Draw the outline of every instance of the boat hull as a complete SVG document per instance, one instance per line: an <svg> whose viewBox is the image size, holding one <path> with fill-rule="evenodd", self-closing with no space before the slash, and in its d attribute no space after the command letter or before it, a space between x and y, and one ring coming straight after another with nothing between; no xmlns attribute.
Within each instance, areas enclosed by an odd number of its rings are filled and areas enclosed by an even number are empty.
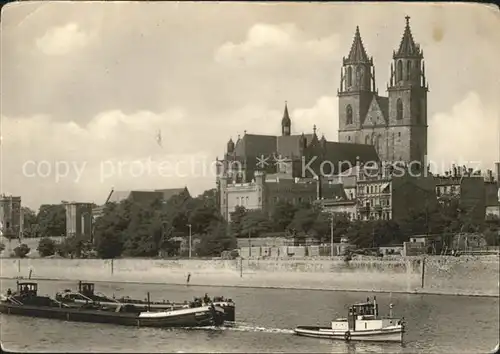
<svg viewBox="0 0 500 354"><path fill-rule="evenodd" d="M8 303L2 303L0 306L0 313L5 313L11 315L15 315L44 318L55 319L70 321L100 323L107 323L120 325L146 327L161 327L165 328L174 327L188 327L219 326L223 324L224 320L224 314L223 309L216 307L213 309L207 306L193 309L187 309L163 312L137 312L133 313L83 309L82 307L78 308L70 307L51 307L28 305L20 305Z"/></svg>
<svg viewBox="0 0 500 354"><path fill-rule="evenodd" d="M350 331L348 336L345 331L335 331L330 328L326 327L300 326L294 330L297 335L316 338L322 338L338 340L351 341L387 342L403 342L404 327L400 326L396 326L384 328L385 329L372 330Z"/></svg>
<svg viewBox="0 0 500 354"><path fill-rule="evenodd" d="M162 311L177 310L181 309L186 308L187 305L183 304L173 303L152 303L148 304L144 302L137 302L139 301L130 302L118 299L113 301L100 297L93 297L92 300L104 306L113 307L117 307L121 305L127 304L131 304L144 311L148 308L153 311ZM224 311L224 321L229 322L235 322L235 305L231 302L224 302L214 302L213 304L218 307L222 308ZM72 299L63 302L68 303L85 304L89 301L78 299Z"/></svg>

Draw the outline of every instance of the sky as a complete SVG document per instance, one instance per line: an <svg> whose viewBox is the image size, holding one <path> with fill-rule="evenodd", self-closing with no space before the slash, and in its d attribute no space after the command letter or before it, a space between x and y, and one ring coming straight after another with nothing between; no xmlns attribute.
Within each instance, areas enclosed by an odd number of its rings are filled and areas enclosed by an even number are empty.
<svg viewBox="0 0 500 354"><path fill-rule="evenodd" d="M500 18L498 10L488 5L460 3L410 3L400 4L368 3L272 3L102 2L21 2L4 5L1 16L1 193L21 196L24 204L33 208L45 203L58 203L62 200L103 203L111 189L120 190L188 187L194 196L215 186L215 176L211 167L216 157L222 158L229 138L236 139L245 133L279 135L284 106L287 100L294 133L312 133L313 124L328 140L337 141L339 79L342 57L347 56L358 24L367 53L374 58L378 92L385 96L393 50L398 48L408 14L414 38L424 51L428 83L429 159L440 165L469 162L470 167L489 169L499 160L500 68Z"/></svg>

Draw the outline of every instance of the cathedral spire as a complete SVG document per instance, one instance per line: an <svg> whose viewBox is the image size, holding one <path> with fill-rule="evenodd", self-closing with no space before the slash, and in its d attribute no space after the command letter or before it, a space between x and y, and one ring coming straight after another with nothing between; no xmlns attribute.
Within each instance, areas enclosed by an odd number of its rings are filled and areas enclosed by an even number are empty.
<svg viewBox="0 0 500 354"><path fill-rule="evenodd" d="M282 128L282 136L290 136L291 132L291 120L289 116L287 105L287 101L285 101L285 105L284 112L281 124Z"/></svg>
<svg viewBox="0 0 500 354"><path fill-rule="evenodd" d="M353 41L348 57L344 60L344 64L367 63L371 63L371 59L369 59L363 44L359 30L359 26L356 26L356 29Z"/></svg>
<svg viewBox="0 0 500 354"><path fill-rule="evenodd" d="M409 16L405 16L406 24L404 32L402 37L398 51L393 54L394 59L401 58L421 58L423 57L422 53L418 44L416 44L413 38L409 22L410 18Z"/></svg>

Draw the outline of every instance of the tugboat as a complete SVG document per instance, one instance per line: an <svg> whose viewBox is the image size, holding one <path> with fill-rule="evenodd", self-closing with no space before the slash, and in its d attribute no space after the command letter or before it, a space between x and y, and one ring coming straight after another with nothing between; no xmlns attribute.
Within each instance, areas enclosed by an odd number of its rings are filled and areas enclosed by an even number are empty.
<svg viewBox="0 0 500 354"><path fill-rule="evenodd" d="M224 319L225 322L235 322L235 303L230 299L225 299L222 297L214 297L213 301L206 293L203 299L195 298L193 302L175 303L163 300L163 302L148 302L143 300L133 299L126 297L116 298L107 296L101 293L96 293L94 283L80 281L78 285L78 291L74 292L69 289L64 290L62 294L56 294L57 300L67 304L75 303L80 304L92 303L92 302L107 306L114 307L125 304L132 304L138 308L143 309L149 308L153 311L168 311L195 307L208 306L212 304L223 309L225 314Z"/></svg>
<svg viewBox="0 0 500 354"><path fill-rule="evenodd" d="M331 327L298 326L295 330L296 335L320 338L337 339L348 341L366 341L389 342L402 342L405 329L404 318L398 319L392 317L392 304L390 304L390 313L388 317L379 317L377 300L375 296L372 303L368 298L366 303L353 304L349 308L347 318L339 318L331 322Z"/></svg>
<svg viewBox="0 0 500 354"><path fill-rule="evenodd" d="M0 302L0 313L36 317L60 319L70 321L105 323L143 327L192 327L219 326L224 323L224 310L212 304L208 306L152 312L149 307L145 310L130 304L120 304L116 306L106 306L93 302L82 304L67 304L46 296L38 296L37 291L37 283L29 282L18 283L16 293L12 294L9 289L7 296L3 296Z"/></svg>

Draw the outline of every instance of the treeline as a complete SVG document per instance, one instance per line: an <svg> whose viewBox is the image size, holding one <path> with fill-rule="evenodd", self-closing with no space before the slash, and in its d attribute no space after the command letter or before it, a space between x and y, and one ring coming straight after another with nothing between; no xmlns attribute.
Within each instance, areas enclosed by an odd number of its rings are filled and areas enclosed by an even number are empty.
<svg viewBox="0 0 500 354"><path fill-rule="evenodd" d="M333 234L334 242L339 242L343 236L359 248L373 248L402 243L409 240L410 235L438 234L451 235L461 232L482 232L488 244L498 246L500 242L498 235L499 219L490 215L485 223L476 224L459 202L455 200L443 205L437 204L425 210L416 210L409 208L407 218L398 222L391 220L372 220L366 221L350 220L347 214L333 214L324 212L320 209L308 203L294 205L288 202L278 202L269 215L259 210L247 210L243 207L238 207L231 215L231 230L233 235L238 238L250 238L262 236L270 232L280 232L286 235L300 239L308 236L316 239L317 243L326 243L331 241L331 231L333 218Z"/></svg>
<svg viewBox="0 0 500 354"><path fill-rule="evenodd" d="M24 237L43 237L37 249L42 256L57 254L66 257L88 257L113 258L122 256L131 257L153 257L162 254L168 256L181 256L177 236L186 240L191 230L193 240L200 239L199 243L193 242L193 256L220 256L222 251L229 251L237 248L237 238L255 238L271 233L278 233L298 239L313 238L318 243L330 243L333 217L333 242L339 242L343 236L359 248L371 248L404 243L413 234L454 234L460 232L483 232L489 245L499 245L498 231L499 219L491 215L486 222L475 225L465 210L455 200L446 205L437 205L426 210L410 210L406 219L397 223L391 220L380 220L364 221L350 220L346 214L329 214L308 203L293 205L287 202L279 202L267 214L260 210L247 210L243 207L237 207L231 214L231 223L227 223L218 211L216 191L212 189L195 198L182 194L172 197L166 202L156 200L148 204L127 201L107 204L102 216L94 224L94 242L76 237L66 237L63 242L57 243L45 236L65 235L65 210L63 205L42 206L37 214L28 210L24 211L25 232ZM15 256L22 257L31 251L25 244L14 248ZM0 250L6 246L0 244Z"/></svg>

